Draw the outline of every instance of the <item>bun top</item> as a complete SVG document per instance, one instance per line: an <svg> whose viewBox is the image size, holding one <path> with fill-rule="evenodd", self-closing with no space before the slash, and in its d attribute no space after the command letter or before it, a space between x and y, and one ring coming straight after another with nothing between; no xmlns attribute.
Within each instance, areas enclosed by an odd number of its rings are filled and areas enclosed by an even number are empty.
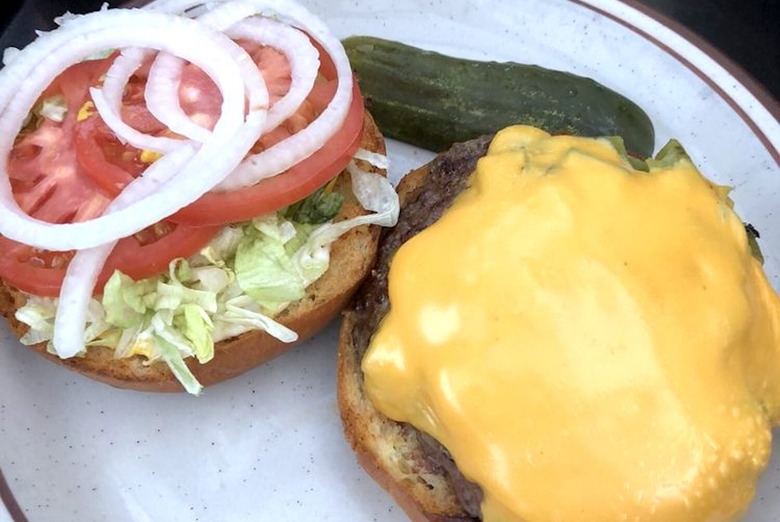
<svg viewBox="0 0 780 522"><path fill-rule="evenodd" d="M431 434L448 449L463 474L484 491L482 513L484 520L618 520L622 517L678 521L739 516L753 495L756 481L768 462L772 424L780 418L780 301L751 252L744 225L733 211L726 189L706 180L684 154L666 152L650 163L650 173L636 171L608 140L555 136L527 127L513 127L500 132L479 164L470 184L439 221L404 244L395 254L389 274L390 307L363 360L366 393L381 413Z"/></svg>

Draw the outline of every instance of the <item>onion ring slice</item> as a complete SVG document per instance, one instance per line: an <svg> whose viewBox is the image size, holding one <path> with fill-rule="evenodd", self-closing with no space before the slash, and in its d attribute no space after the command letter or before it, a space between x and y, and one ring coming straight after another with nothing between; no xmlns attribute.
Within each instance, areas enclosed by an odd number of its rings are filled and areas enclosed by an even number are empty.
<svg viewBox="0 0 780 522"><path fill-rule="evenodd" d="M146 49L134 47L122 51L111 65L106 73L102 89L92 88L90 92L97 111L106 124L120 140L137 148L163 153L169 152L181 145L181 140L164 137L157 137L142 133L128 125L123 121L120 115L120 108L125 87L133 74L152 53Z"/></svg>
<svg viewBox="0 0 780 522"><path fill-rule="evenodd" d="M60 358L69 358L75 356L85 348L83 336L87 319L87 311L97 279L107 259L118 242L113 241L96 247L79 250L72 259L66 271L61 287L55 319L52 343L54 350ZM150 166L142 177L135 178L106 209L104 213L110 213L134 203L157 190L159 186L170 180L196 152L193 144L187 144L164 156Z"/></svg>
<svg viewBox="0 0 780 522"><path fill-rule="evenodd" d="M187 18L145 10L129 9L113 9L82 15L43 35L26 47L16 59L0 71L0 159L0 232L8 238L39 248L51 250L68 250L94 247L130 235L166 217L195 200L230 173L256 140L264 123L268 99L263 81L255 67L253 75L238 64L246 60L247 53L225 35ZM32 218L19 207L13 196L6 165L15 137L40 93L69 63L105 49L138 46L139 44L179 55L197 64L215 81L223 95L222 113L209 141L203 145L187 165L187 183L177 183L180 173L154 193L118 211L79 223L54 224ZM198 39L204 44L194 49L188 42ZM249 114L245 117L244 108L248 90ZM149 30L155 27L165 27L160 31Z"/></svg>
<svg viewBox="0 0 780 522"><path fill-rule="evenodd" d="M287 93L270 107L263 132L267 133L273 130L296 111L311 91L317 77L319 66L319 54L306 35L299 30L270 18L250 17L228 28L225 32L233 40L244 39L274 48L285 55L291 68L291 84Z"/></svg>
<svg viewBox="0 0 780 522"><path fill-rule="evenodd" d="M305 128L292 136L259 153L249 156L224 180L214 190L229 191L251 186L266 178L280 174L315 152L332 136L345 120L351 102L353 81L351 68L343 46L320 19L303 6L291 0L221 0L205 3L201 0L157 0L145 5L146 9L185 14L189 11L207 9L205 13L198 14L199 19L224 27L230 27L252 16L272 14L287 23L304 31L321 46L333 62L337 80L336 92L330 102L318 117Z"/></svg>
<svg viewBox="0 0 780 522"><path fill-rule="evenodd" d="M145 95L148 110L162 123L175 133L199 142L205 142L211 137L211 131L193 121L181 107L179 95L179 88L185 63L182 59L167 53L159 53L152 64L146 86Z"/></svg>

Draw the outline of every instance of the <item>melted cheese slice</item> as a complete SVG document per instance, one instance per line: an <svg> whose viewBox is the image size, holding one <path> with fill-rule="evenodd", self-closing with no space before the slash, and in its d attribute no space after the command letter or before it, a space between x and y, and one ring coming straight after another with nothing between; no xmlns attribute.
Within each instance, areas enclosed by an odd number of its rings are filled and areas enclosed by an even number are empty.
<svg viewBox="0 0 780 522"><path fill-rule="evenodd" d="M405 244L394 257L390 274L390 309L363 362L367 394L385 415L428 432L447 447L464 475L481 486L486 495L481 509L485 521L729 521L745 511L770 454L772 424L780 418L780 302L750 251L743 224L732 210L724 188L707 181L687 159L649 173L635 172L607 141L550 135L529 127L511 127L498 134L465 191L440 221Z"/></svg>

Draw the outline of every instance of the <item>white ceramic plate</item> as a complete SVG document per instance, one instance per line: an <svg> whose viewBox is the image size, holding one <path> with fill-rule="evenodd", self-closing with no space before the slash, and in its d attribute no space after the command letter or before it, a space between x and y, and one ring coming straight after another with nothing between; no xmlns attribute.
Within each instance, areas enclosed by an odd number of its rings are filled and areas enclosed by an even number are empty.
<svg viewBox="0 0 780 522"><path fill-rule="evenodd" d="M107 388L51 365L19 345L2 325L0 339L0 468L17 502L30 520L137 521L345 520L391 522L405 520L403 513L360 469L342 436L334 392L334 367L337 324L312 342L242 377L207 390L202 397L141 394ZM703 170L717 181L733 185L739 212L760 230L769 273L776 288L780 286L780 233L773 209L780 194L780 125L760 100L768 101L732 64L721 65L699 47L645 13L615 0L427 0L310 0L311 7L340 35L374 34L463 56L534 63L587 75L631 97L648 111L656 125L659 145L672 136L681 139ZM780 520L780 443L775 443L775 457L761 482L748 521ZM431 157L428 153L392 143L393 179Z"/></svg>

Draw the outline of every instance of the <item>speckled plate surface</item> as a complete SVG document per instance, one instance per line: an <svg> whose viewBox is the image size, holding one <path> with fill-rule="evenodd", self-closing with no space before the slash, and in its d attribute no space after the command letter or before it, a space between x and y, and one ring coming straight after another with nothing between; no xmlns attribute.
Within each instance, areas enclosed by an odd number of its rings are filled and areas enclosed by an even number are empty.
<svg viewBox="0 0 780 522"><path fill-rule="evenodd" d="M2 325L0 331L0 468L6 484L0 484L4 499L15 503L31 521L143 521L342 520L391 522L405 520L403 513L360 469L342 436L335 398L334 368L337 328L336 324L310 343L235 380L207 390L202 397L141 394L107 388L52 365L19 345ZM739 212L761 231L767 269L776 288L780 287L780 228L773 213L780 193L780 129L777 106L734 66L631 4L610 0L428 0L322 0L309 2L339 35L374 34L467 57L516 60L586 74L631 97L648 111L656 125L659 145L672 136L681 139L703 170L718 182L732 184ZM780 443L775 442L775 457L763 477L748 521L780 520ZM390 150L393 179L428 159L431 154L392 142Z"/></svg>

